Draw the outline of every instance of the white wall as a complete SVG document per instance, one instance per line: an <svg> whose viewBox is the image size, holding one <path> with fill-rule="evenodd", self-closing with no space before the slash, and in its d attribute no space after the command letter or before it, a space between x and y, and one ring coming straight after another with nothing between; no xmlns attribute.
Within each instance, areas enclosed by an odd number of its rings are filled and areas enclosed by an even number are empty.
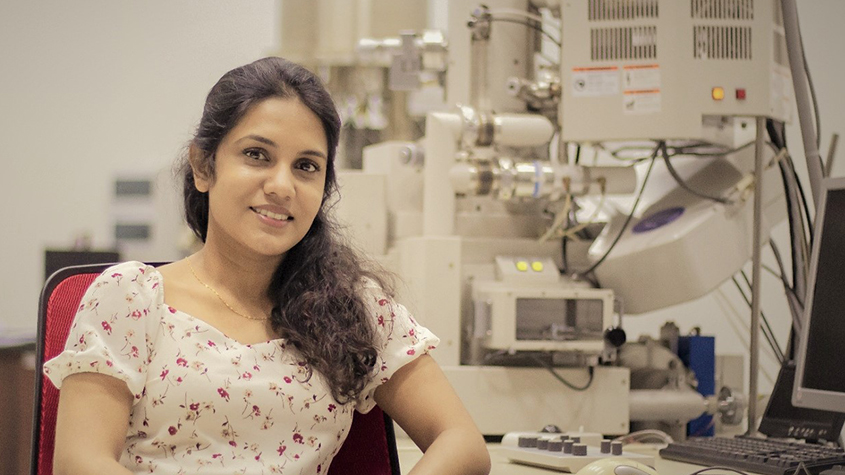
<svg viewBox="0 0 845 475"><path fill-rule="evenodd" d="M0 335L34 333L38 299L44 271L43 252L45 247L69 247L77 234L91 233L96 247L110 246L112 178L129 170L155 171L164 180L200 117L204 98L211 86L227 70L277 51L278 6L276 0L231 1L227 0L89 0L59 1L4 0L0 5L0 224L0 290ZM173 189L165 182L158 193L173 196ZM164 221L175 222L178 210L174 207ZM173 259L172 251L159 259Z"/></svg>

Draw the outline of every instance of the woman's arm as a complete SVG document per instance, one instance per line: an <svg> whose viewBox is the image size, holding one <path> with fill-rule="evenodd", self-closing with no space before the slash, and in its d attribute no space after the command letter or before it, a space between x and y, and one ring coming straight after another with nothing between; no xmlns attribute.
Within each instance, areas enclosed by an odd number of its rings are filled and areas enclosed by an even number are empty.
<svg viewBox="0 0 845 475"><path fill-rule="evenodd" d="M472 419L436 362L428 355L423 355L399 369L387 382L376 389L374 398L377 404L403 428L425 454L410 473L415 475L432 474L459 474L463 475L488 474L490 470L490 459L485 442Z"/></svg>
<svg viewBox="0 0 845 475"><path fill-rule="evenodd" d="M62 383L58 408L54 457L54 475L132 474L118 463L125 443L132 400L132 395L124 382L114 377L96 373L78 373L66 377Z"/></svg>

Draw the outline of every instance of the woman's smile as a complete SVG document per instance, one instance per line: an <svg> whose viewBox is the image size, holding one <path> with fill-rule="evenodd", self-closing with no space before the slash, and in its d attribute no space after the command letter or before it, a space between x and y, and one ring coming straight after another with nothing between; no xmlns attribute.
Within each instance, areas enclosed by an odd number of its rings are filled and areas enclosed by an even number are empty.
<svg viewBox="0 0 845 475"><path fill-rule="evenodd" d="M260 221L270 226L277 227L284 227L288 222L293 220L294 218L288 214L285 210L279 210L275 212L263 207L251 207L250 209L258 215Z"/></svg>

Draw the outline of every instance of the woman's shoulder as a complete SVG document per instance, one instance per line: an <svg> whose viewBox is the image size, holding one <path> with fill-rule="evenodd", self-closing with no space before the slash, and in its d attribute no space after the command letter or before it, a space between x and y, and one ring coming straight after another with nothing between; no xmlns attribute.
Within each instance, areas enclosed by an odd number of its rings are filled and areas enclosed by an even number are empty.
<svg viewBox="0 0 845 475"><path fill-rule="evenodd" d="M161 276L154 266L138 261L125 261L106 268L94 281L89 290L96 293L105 292L120 292L149 297L152 301L161 291Z"/></svg>

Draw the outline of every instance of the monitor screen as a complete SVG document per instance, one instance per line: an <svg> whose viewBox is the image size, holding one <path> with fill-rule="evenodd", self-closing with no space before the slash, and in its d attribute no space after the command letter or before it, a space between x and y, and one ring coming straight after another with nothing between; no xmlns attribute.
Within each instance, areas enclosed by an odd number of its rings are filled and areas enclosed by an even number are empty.
<svg viewBox="0 0 845 475"><path fill-rule="evenodd" d="M845 412L845 368L841 365L845 336L845 178L823 180L821 197L817 206L813 245L805 306L796 361L796 375L793 394L793 405L839 412Z"/></svg>

